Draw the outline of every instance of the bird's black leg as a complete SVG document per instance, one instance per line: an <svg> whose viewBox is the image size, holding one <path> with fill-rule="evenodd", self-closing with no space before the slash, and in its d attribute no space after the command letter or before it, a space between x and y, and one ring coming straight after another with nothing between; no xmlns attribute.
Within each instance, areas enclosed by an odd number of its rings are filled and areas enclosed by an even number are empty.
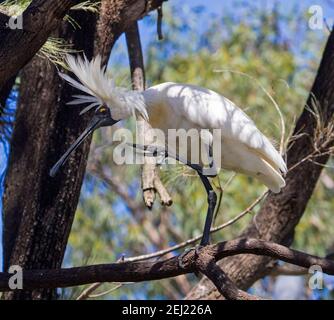
<svg viewBox="0 0 334 320"><path fill-rule="evenodd" d="M200 244L201 246L205 246L209 244L210 242L210 231L212 223L214 216L215 209L217 201L217 196L212 186L207 177L203 175L199 172L197 171L202 182L206 190L207 194L208 203L208 207L202 238Z"/></svg>
<svg viewBox="0 0 334 320"><path fill-rule="evenodd" d="M210 242L210 231L215 214L215 210L217 202L217 195L212 186L208 178L209 177L217 177L217 172L213 158L212 148L213 147L209 146L209 154L210 160L209 169L205 170L199 165L190 163L190 162L181 158L177 155L168 155L173 157L177 160L185 164L195 170L198 174L204 186L207 193L208 206L202 238L199 246L207 246ZM205 171L208 174L204 174L204 170Z"/></svg>
<svg viewBox="0 0 334 320"><path fill-rule="evenodd" d="M223 191L218 174L218 171L213 157L213 153L212 144L208 145L208 150L207 150L209 158L209 168L205 168L203 169L203 173L205 173L205 176L213 178L211 181L211 185L215 186L216 194L218 194L215 209L215 211L212 223L214 223L219 211L222 199Z"/></svg>
<svg viewBox="0 0 334 320"><path fill-rule="evenodd" d="M198 256L198 250L200 247L208 245L210 242L210 231L211 227L214 217L215 213L215 209L217 202L217 196L207 176L203 174L201 166L188 163L181 161L176 155L175 159L184 163L195 170L198 174L204 186L207 193L208 206L206 218L201 241L199 247L198 245L193 248L190 248L183 253L178 257L178 263L181 268L184 268L183 258L189 251L194 250Z"/></svg>
<svg viewBox="0 0 334 320"><path fill-rule="evenodd" d="M208 208L204 228L202 238L199 246L207 246L210 242L210 231L212 223L214 216L215 209L217 202L217 196L207 176L203 174L203 168L199 165L190 163L190 162L173 153L168 151L168 148L164 148L156 146L146 145L132 144L133 148L139 149L145 152L148 156L152 156L156 157L160 155L164 155L166 157L170 157L175 159L181 162L195 170L198 174L204 186L207 193L208 204Z"/></svg>

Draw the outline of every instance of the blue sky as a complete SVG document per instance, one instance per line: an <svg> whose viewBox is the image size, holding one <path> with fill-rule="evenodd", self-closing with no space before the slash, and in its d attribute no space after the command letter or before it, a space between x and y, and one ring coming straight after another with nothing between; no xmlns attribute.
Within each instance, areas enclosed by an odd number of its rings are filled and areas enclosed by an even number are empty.
<svg viewBox="0 0 334 320"><path fill-rule="evenodd" d="M224 11L233 12L233 1L207 0L185 0L181 3L188 5L189 7L204 6L207 12L207 16L203 17L203 21L198 21L198 26L207 25L207 20L213 13L218 15ZM328 18L334 18L334 10L329 5L329 1L322 1L306 0L301 2L297 0L291 0L289 1L281 1L280 4L285 6L288 8L292 8L294 5L299 4L301 10L306 11L310 5L319 4L323 6L325 15ZM140 24L143 44L144 50L147 45L149 41L151 36L152 26L151 27L141 21ZM6 158L4 155L3 145L0 144L0 176L5 168ZM257 0L258 5L267 8L269 12L271 7L272 9L273 1L267 0ZM181 2L177 0L170 0L163 5L167 6L172 2L176 4ZM0 265L2 265L2 248L0 244ZM124 45L124 37L122 37L118 45ZM251 3L251 0L246 0L245 3ZM0 204L0 209L2 213L1 201ZM2 195L2 191L0 187L0 195ZM0 233L2 225L0 221ZM157 13L152 13L153 16Z"/></svg>
<svg viewBox="0 0 334 320"><path fill-rule="evenodd" d="M207 1L199 0L185 0L181 1L189 6L189 7L204 6L208 12L208 14L216 13L223 10L223 2L218 0L218 1L211 0ZM142 21L140 21L141 38L144 51L150 39L152 28L150 27ZM0 176L5 171L7 158L5 154L4 146L0 142ZM2 189L0 185L0 234L2 234L2 223L1 219L2 215ZM2 239L0 236L0 270L2 270ZM125 47L125 40L123 35L118 41L117 46L121 46ZM168 0L177 4L178 0ZM153 14L151 15L156 15L155 11ZM165 5L166 6L168 5L168 1ZM112 61L113 55L111 58L111 63Z"/></svg>

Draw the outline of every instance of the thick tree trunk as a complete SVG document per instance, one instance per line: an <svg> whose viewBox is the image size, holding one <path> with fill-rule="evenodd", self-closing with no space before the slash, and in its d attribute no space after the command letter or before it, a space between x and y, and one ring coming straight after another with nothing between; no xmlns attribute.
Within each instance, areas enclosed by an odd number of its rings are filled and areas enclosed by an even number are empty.
<svg viewBox="0 0 334 320"><path fill-rule="evenodd" d="M13 76L13 77L9 79L1 89L0 92L0 118L2 115L4 110L2 109L4 108L6 104L6 100L7 100L12 89L15 83L16 77L17 76Z"/></svg>
<svg viewBox="0 0 334 320"><path fill-rule="evenodd" d="M77 109L65 105L74 91L60 80L55 68L43 59L35 57L23 71L20 92L20 96L12 142L8 169L5 183L4 204L4 232L3 236L4 250L4 268L8 269L9 265L19 265L24 269L59 268L61 265L79 196L84 174L90 143L89 139L73 154L66 165L53 180L48 174L50 169L55 162L87 125L89 114L79 118ZM103 61L107 62L110 51L114 43L127 26L146 14L146 9L153 10L163 1L153 1L150 8L145 7L145 1L121 0L114 1L102 0L100 20L96 25L96 17L89 13L71 14L82 27L74 31L69 25L63 26L58 35L73 43L77 49L84 50L89 59L98 53L102 54ZM54 291L46 290L12 292L5 295L5 299L50 299L55 297Z"/></svg>
<svg viewBox="0 0 334 320"><path fill-rule="evenodd" d="M36 56L23 70L21 80L20 95L11 147L8 171L5 184L4 203L4 269L15 263L25 269L38 268L60 268L79 196L89 149L89 140L71 158L67 166L53 179L49 177L48 173L51 167L68 146L84 129L87 123L87 117L79 117L77 109L67 107L65 103L69 100L73 90L68 86L63 84L57 73L56 68L45 59ZM88 57L93 57L96 17L91 14L81 13L75 17L82 28L73 32L72 26L66 24L58 34L67 39L78 49L83 50ZM37 290L33 292L20 292L8 294L6 298L26 298L40 299L51 298L53 291L45 290Z"/></svg>
<svg viewBox="0 0 334 320"><path fill-rule="evenodd" d="M12 77L35 55L45 42L52 31L60 25L64 16L69 9L80 2L79 0L60 0L56 1L48 0L33 0L24 12L22 16L23 25L23 29L0 28L0 88ZM6 20L2 14L0 21Z"/></svg>
<svg viewBox="0 0 334 320"><path fill-rule="evenodd" d="M5 111L5 107L7 99L8 98L14 84L15 84L16 74L9 79L5 82L5 83L0 89L0 140L5 137L4 130L3 126L7 125L1 121L3 119L1 119L4 115ZM6 25L8 22L8 16L0 12L0 33L4 31L5 31ZM0 0L0 4L4 2L6 0Z"/></svg>
<svg viewBox="0 0 334 320"><path fill-rule="evenodd" d="M9 111L6 107L6 103L12 89L15 83L16 77L14 76L6 82L6 83L0 90L0 142L8 140L10 136L10 131L12 127L12 122L8 123L8 115L13 113L11 112L7 112Z"/></svg>
<svg viewBox="0 0 334 320"><path fill-rule="evenodd" d="M292 243L295 228L303 214L317 182L323 167L310 161L305 161L289 172L286 178L287 186L278 194L270 194L265 201L256 217L256 222L253 220L242 234L243 236L262 239L288 245ZM305 108L296 125L293 135L299 135L298 139L290 142L287 155L289 169L314 151L316 121L314 116L309 111L309 107L315 105L314 100L323 119L325 126L333 120L334 102L334 31L332 31L328 40L319 69ZM274 263L273 259L249 255L241 255L221 261L220 265L241 289L247 289L258 279L269 273ZM187 299L212 299L221 298L220 294L212 285L208 279L204 278L188 295ZM325 155L316 158L316 163L325 164L330 156ZM328 147L334 145L332 140Z"/></svg>

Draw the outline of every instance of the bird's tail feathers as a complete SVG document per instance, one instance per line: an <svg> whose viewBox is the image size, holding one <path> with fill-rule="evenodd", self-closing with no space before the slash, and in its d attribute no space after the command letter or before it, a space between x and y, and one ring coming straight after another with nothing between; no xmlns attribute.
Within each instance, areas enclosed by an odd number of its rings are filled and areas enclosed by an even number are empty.
<svg viewBox="0 0 334 320"><path fill-rule="evenodd" d="M263 146L264 150L262 149L251 149L253 150L251 151L256 153L262 158L276 170L279 171L279 170L284 174L288 173L287 172L287 166L282 156L274 147L271 143L268 143Z"/></svg>
<svg viewBox="0 0 334 320"><path fill-rule="evenodd" d="M261 160L263 164L262 168L263 168L262 172L258 173L255 177L266 185L272 192L276 193L280 192L280 191L286 184L284 179L278 170L274 169L272 165L267 161L265 159L261 158Z"/></svg>

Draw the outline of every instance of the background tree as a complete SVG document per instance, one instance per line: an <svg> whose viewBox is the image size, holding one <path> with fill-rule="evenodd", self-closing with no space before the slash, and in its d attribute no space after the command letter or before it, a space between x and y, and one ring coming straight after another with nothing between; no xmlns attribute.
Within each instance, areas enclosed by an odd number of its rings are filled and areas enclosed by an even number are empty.
<svg viewBox="0 0 334 320"><path fill-rule="evenodd" d="M74 109L71 116L64 105L74 91L61 82L58 76L56 67L44 59L36 57L24 69L21 76L20 96L15 119L8 170L6 177L4 197L4 268L7 269L9 265L18 264L25 269L48 268L60 268L80 191L89 149L89 141L81 148L82 152L72 161L67 172L53 180L48 177L49 169L59 155L87 124L88 116L79 119ZM106 1L99 7L89 2L85 2L82 12L71 16L70 21L63 22L52 36L64 39L71 49L83 51L90 58L97 54L103 53L103 62L107 62L112 45L130 22L139 18L153 7L146 7L144 2L119 1L111 2ZM53 292L46 291L9 293L6 298L39 299L51 298ZM41 10L46 4L33 1L23 14L24 30L20 33L25 32L27 11L32 10ZM19 57L25 53L19 51L16 57L22 64L29 56ZM52 12L59 6L50 4L48 8L52 21ZM44 29L38 42L41 46L47 38L43 38ZM12 75L13 69L9 68L2 73ZM4 56L5 64L10 64L5 54ZM93 8L95 12L88 12L89 6ZM18 4L23 6L29 1L24 1ZM15 33L10 39L21 36ZM21 35L23 42L29 41ZM64 5L63 16L67 13ZM31 87L37 88L32 94ZM72 1L72 5L81 1ZM100 11L100 18L96 15ZM158 1L152 4L157 6ZM77 30L73 29L76 24Z"/></svg>
<svg viewBox="0 0 334 320"><path fill-rule="evenodd" d="M323 43L323 38L317 38L316 34L297 29L304 20L303 12L294 9L290 12L282 12L277 5L272 12L254 5L235 7L233 13L226 10L222 16L210 17L208 27L200 29L195 22L207 15L205 8L196 7L191 11L170 1L164 8L163 41L156 41L156 16L145 19L145 23L153 29L150 42L144 55L146 59L146 77L149 85L165 81L188 82L208 87L222 93L242 106L247 106L247 111L266 135L276 137L277 146L282 138L278 114L271 99L275 100L284 116L286 126L285 141L294 128L294 120L301 112L316 73L321 51L315 44ZM149 213L142 202L140 188L140 168L135 166L116 167L112 162L112 148L108 143L113 129L102 129L94 135L80 199L69 240L63 266L105 263L118 260L124 253L126 257L160 250L199 235L204 217L197 213L205 211L205 197L195 175L181 167L167 167L162 170L163 181L170 192L174 203L171 208L160 207L157 203ZM301 190L295 186L309 180L309 193L299 193L300 197L290 190L282 194L281 203L277 204L277 199L269 195L260 211L260 205L253 206L233 226L215 234L214 241L236 238L247 225L246 234L291 245L293 239L292 232L303 212L322 167L314 163L327 161L327 156L312 158L296 169L290 173L291 184L296 192ZM293 246L301 250L324 256L332 243L330 220L333 188L332 168L325 168L303 219L296 229ZM111 291L98 297L113 298L182 298L186 296L194 298L218 298L219 294L205 279L200 283L209 289L200 295L196 287L190 290L198 281L195 276L183 276L140 284L115 285L106 283L98 292ZM219 225L235 217L244 210L258 197L263 198L264 187L246 177L223 173L222 178L226 182L222 207L215 223ZM228 258L223 261L223 268L241 288L248 288L258 279L269 273L274 265L270 259L247 257ZM59 221L44 219L44 224L36 225L36 232L43 236L48 229L59 235L61 244L57 262L41 262L42 255L36 254L36 260L30 269L59 267L67 239L62 232L71 225L76 201L70 201L73 205L65 222L64 216L59 214ZM58 150L50 152L42 151L42 157L47 157L45 172L65 148L60 132L71 130L70 143L82 128L73 129L73 122L77 122L77 111L61 107L62 112L55 128ZM41 98L43 92L52 92L52 84L60 80L51 78L33 98L27 97L25 102L31 110L35 108L31 130L36 128L41 110L46 105L54 108L54 102L46 104ZM313 151L313 145L305 144L305 140L297 139L294 148L290 149L292 165ZM129 78L127 60L121 59L111 64L111 71L119 79ZM322 95L328 84L329 60L324 59L326 67L319 70L324 85L315 85L322 91L313 90L321 107ZM58 179L66 182L65 192L74 190L73 197L78 197L81 181L75 175L76 188L71 181L73 176L64 171ZM61 294L67 298L86 298L97 289L96 285L82 294L83 288L65 289ZM39 291L26 293L24 297L49 298L51 294L49 290ZM94 40L95 50L107 50L106 45L114 42L108 37L102 41ZM70 166L74 168L80 165L83 174L85 163L79 151ZM30 206L34 204L17 201L14 196L6 196L13 205ZM49 207L64 212L57 199L51 198ZM114 61L124 54L121 47L115 47L112 56ZM100 11L99 21L108 21L112 15L107 9L104 14ZM305 54L295 47L302 37ZM61 105L68 100L69 90L66 86L66 96L62 96ZM14 161L10 161L6 180L11 174ZM313 120L306 117L311 125L309 134L313 134ZM96 37L105 27L97 29L92 38ZM286 30L291 30L297 37L292 39ZM30 168L31 155L24 160ZM54 67L44 61L52 71L56 78ZM26 252L20 243L16 250ZM37 218L53 216L45 213ZM22 189L24 196L31 189ZM35 211L30 209L28 217L33 220L31 213ZM83 19L87 19L86 13L80 13ZM287 202L292 205L288 208L282 205ZM20 98L17 120L22 103ZM52 227L60 222L59 230ZM24 71L20 81L23 87ZM86 144L83 154L89 152ZM44 192L44 186L35 186ZM326 57L331 57L328 47ZM252 20L243 18L252 15ZM215 74L214 69L223 71ZM301 154L298 147L305 149ZM307 104L313 106L312 99ZM39 198L35 203L41 205ZM295 12L301 12L297 18ZM43 84L44 76L39 81ZM184 38L191 39L185 43ZM131 120L127 125L132 126Z"/></svg>

